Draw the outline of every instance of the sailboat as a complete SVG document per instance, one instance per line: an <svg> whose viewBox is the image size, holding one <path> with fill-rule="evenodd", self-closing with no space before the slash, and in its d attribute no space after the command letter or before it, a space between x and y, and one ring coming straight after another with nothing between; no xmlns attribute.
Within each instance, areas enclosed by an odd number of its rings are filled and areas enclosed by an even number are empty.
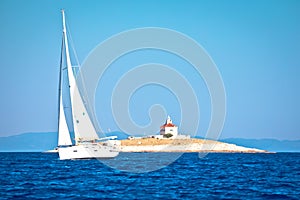
<svg viewBox="0 0 300 200"><path fill-rule="evenodd" d="M120 141L116 140L116 136L101 138L100 139L88 113L84 102L78 87L72 67L69 50L68 38L66 26L64 9L62 11L63 33L61 55L59 78L58 111L58 152L60 160L71 159L80 159L103 158L112 158L118 156L119 152ZM66 118L66 110L63 103L63 89L67 88L69 94L72 123L72 126L69 130L70 122L68 125ZM76 141L72 142L70 129L73 129ZM63 82L63 70L67 70L67 76L68 78ZM68 87L63 87L64 82L67 82ZM65 62L66 66L63 66L63 59Z"/></svg>

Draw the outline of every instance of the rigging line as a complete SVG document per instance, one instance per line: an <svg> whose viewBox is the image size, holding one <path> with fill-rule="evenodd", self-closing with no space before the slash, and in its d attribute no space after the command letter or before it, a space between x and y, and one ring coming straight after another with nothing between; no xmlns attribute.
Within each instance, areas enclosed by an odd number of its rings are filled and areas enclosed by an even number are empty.
<svg viewBox="0 0 300 200"><path fill-rule="evenodd" d="M68 34L70 41L71 45L69 45L73 48L72 49L76 62L77 65L80 66L79 60L76 52L74 43L72 38L71 31L67 22L66 23L66 29L67 29L69 30L65 32Z"/></svg>

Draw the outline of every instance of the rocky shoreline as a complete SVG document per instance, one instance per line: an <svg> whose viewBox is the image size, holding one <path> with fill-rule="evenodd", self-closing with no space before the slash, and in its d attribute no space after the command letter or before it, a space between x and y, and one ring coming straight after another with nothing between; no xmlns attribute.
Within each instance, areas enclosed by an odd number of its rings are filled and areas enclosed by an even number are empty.
<svg viewBox="0 0 300 200"><path fill-rule="evenodd" d="M269 151L252 148L250 148L234 145L236 144L231 144L217 141L209 140L197 139L193 138L189 139L164 139L146 138L141 139L121 140L121 147L120 151L123 152L209 152L232 153L270 153Z"/></svg>

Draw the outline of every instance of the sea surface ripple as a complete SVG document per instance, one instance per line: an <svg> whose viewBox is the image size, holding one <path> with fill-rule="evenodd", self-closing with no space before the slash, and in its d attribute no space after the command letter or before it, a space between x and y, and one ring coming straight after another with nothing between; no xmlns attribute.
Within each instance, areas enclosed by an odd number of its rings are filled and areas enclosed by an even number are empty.
<svg viewBox="0 0 300 200"><path fill-rule="evenodd" d="M30 153L0 153L0 199L300 199L300 153L255 154L223 153L211 153L203 158L199 158L197 153L185 153L175 162L161 169L147 173L130 173L111 168L96 160L59 160L57 154ZM124 166L124 161L132 155L146 157L152 153L122 153L117 159L122 159L122 167L137 167L131 158ZM162 163L163 159L157 162ZM167 155L166 153L161 158Z"/></svg>

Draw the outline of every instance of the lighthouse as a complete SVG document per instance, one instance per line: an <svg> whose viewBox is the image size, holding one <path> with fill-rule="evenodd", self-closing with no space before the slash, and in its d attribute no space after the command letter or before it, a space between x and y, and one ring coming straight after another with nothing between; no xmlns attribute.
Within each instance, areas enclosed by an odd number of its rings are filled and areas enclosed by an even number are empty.
<svg viewBox="0 0 300 200"><path fill-rule="evenodd" d="M166 120L165 124L163 124L160 128L160 135L161 135L173 138L177 137L178 133L178 127L174 124L173 124L170 116L168 116Z"/></svg>

